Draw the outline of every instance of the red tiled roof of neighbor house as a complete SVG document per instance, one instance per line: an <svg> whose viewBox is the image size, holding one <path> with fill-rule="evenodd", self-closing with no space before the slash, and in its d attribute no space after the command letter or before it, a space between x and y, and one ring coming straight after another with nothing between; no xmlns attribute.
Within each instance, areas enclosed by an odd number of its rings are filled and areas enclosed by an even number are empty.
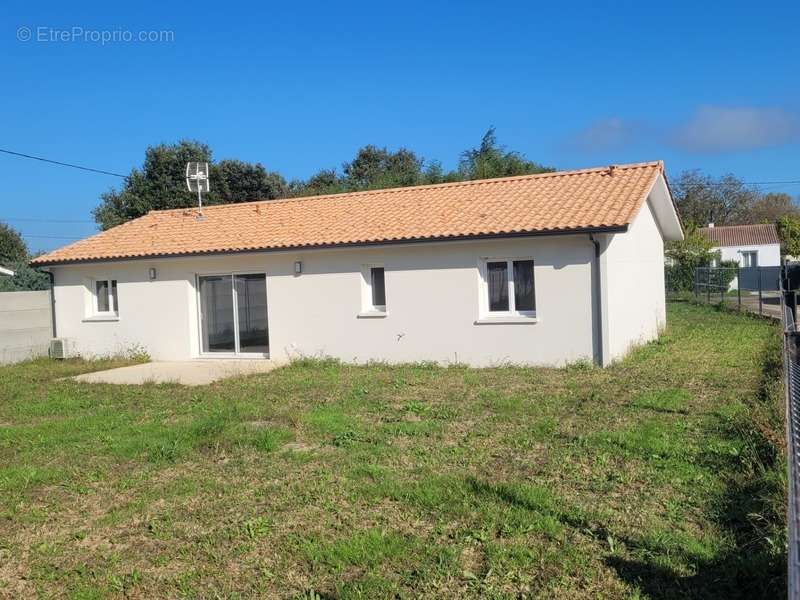
<svg viewBox="0 0 800 600"><path fill-rule="evenodd" d="M639 210L657 177L664 172L663 162L652 162L522 176L278 200L259 201L203 207L201 219L197 208L152 211L141 217L34 259L31 264L39 265L134 258L385 243L600 230L621 230L629 225Z"/></svg>
<svg viewBox="0 0 800 600"><path fill-rule="evenodd" d="M727 226L717 226L700 228L698 231L710 240L717 246L742 246L776 244L780 243L776 228L774 224L755 224L751 225Z"/></svg>

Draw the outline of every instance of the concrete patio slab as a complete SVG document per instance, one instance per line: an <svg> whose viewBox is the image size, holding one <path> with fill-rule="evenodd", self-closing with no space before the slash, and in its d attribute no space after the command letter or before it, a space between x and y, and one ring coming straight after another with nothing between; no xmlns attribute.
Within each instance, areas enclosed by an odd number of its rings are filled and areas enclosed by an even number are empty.
<svg viewBox="0 0 800 600"><path fill-rule="evenodd" d="M82 382L139 385L147 383L174 383L191 386L204 385L226 378L267 372L277 368L277 364L269 360L223 360L210 359L206 360L153 362L82 374L72 378Z"/></svg>

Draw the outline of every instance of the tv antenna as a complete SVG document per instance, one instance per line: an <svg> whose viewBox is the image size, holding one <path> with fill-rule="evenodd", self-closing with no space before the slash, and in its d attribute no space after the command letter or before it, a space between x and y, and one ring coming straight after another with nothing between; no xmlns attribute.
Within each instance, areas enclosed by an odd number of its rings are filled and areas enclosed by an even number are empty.
<svg viewBox="0 0 800 600"><path fill-rule="evenodd" d="M187 186L190 192L197 192L199 208L202 209L202 193L208 193L210 189L209 174L209 167L207 162L188 162L186 169L186 180Z"/></svg>

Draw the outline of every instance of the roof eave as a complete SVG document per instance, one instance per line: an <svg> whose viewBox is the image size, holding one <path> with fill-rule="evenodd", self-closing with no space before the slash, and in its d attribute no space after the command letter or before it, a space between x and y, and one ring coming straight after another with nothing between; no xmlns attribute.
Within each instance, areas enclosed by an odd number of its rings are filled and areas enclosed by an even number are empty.
<svg viewBox="0 0 800 600"><path fill-rule="evenodd" d="M34 262L29 263L34 267L66 266L70 265L115 262L211 256L230 254L268 253L366 247L449 242L458 242L491 239L509 239L525 237L545 237L599 233L622 233L627 232L629 225L621 225L590 227L527 232L516 232L492 234L482 234L428 238L415 238L347 243L286 246L282 247L203 251L176 253L76 259Z"/></svg>

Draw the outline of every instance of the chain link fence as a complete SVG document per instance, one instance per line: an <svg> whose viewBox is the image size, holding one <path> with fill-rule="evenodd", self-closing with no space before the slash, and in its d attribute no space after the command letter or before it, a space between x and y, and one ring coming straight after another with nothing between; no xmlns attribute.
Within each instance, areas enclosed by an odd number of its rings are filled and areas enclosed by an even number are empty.
<svg viewBox="0 0 800 600"><path fill-rule="evenodd" d="M780 289L781 267L772 267L704 266L693 269L691 283L684 277L679 281L671 277L671 271L667 269L665 280L669 299L693 300L704 303L722 305L780 319L781 315L781 294Z"/></svg>
<svg viewBox="0 0 800 600"><path fill-rule="evenodd" d="M788 530L787 574L788 578L788 599L800 599L800 353L799 349L800 341L796 320L798 287L800 287L800 264L787 265L784 275L780 279L781 288L780 299L781 317L784 333L784 363L788 484L787 526Z"/></svg>

